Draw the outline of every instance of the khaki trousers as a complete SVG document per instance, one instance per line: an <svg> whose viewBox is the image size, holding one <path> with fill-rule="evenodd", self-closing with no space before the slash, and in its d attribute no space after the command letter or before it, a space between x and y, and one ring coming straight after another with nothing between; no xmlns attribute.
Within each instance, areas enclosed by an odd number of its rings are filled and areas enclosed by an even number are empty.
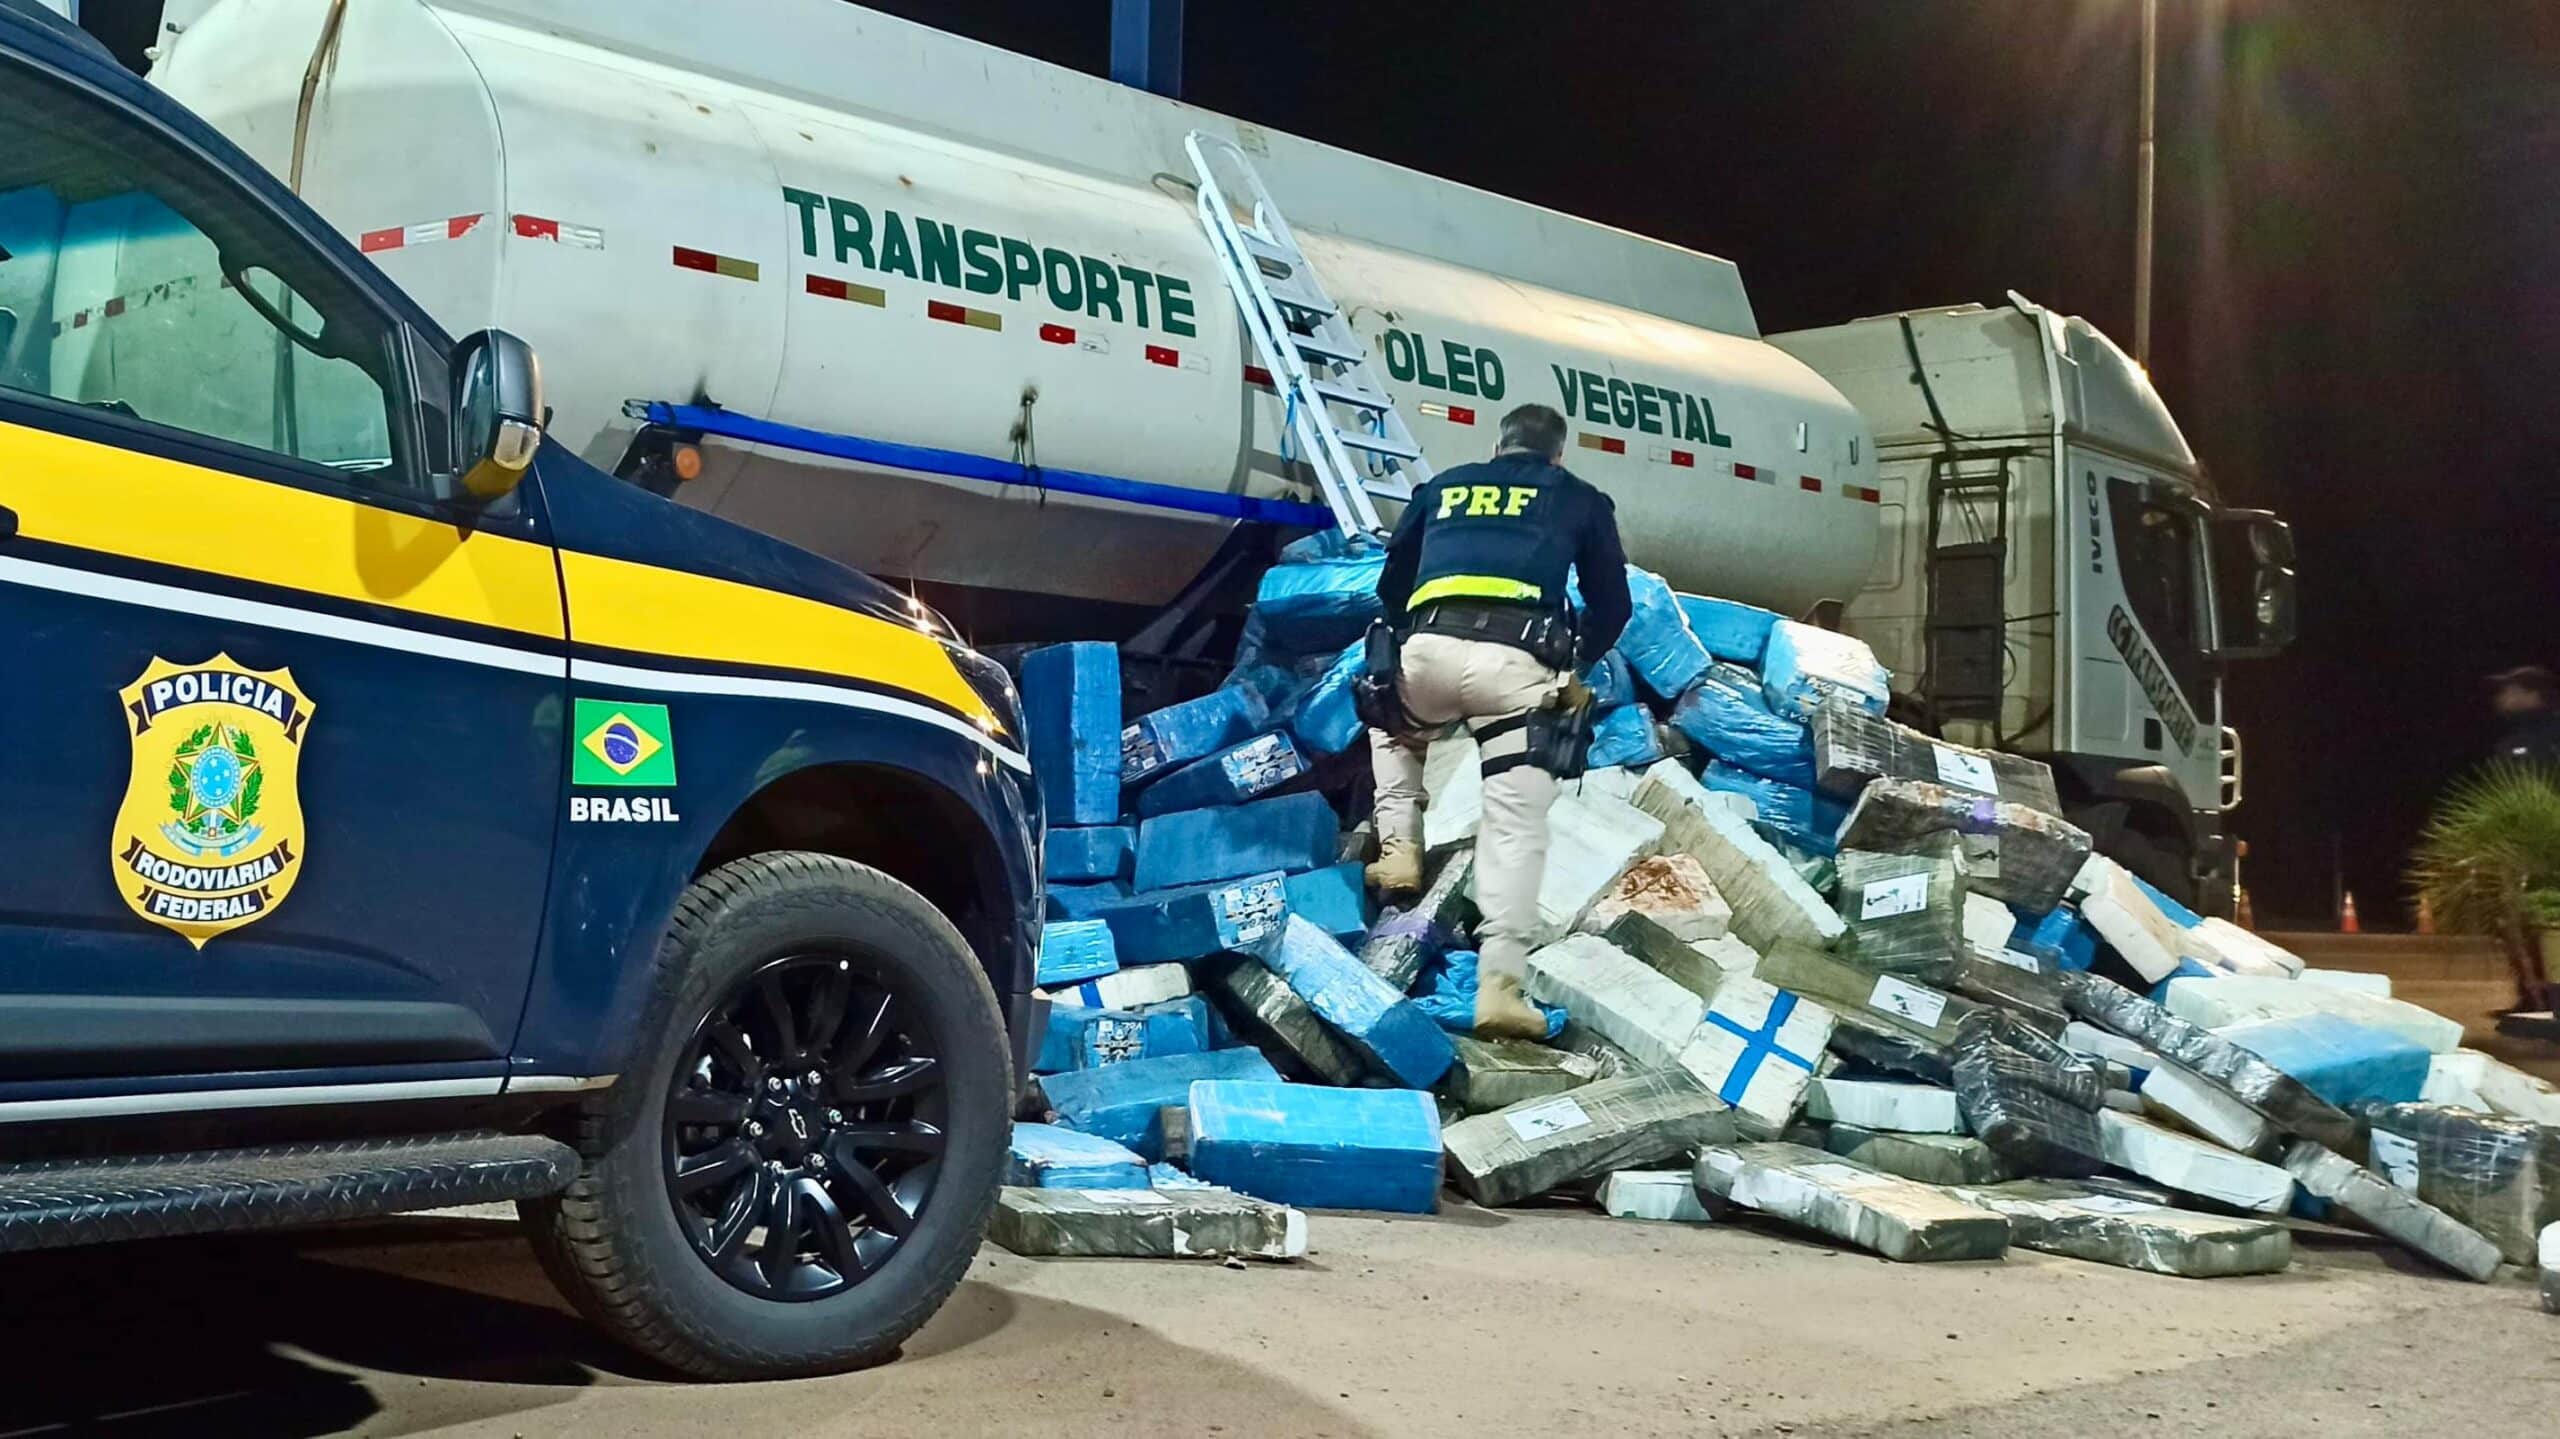
<svg viewBox="0 0 2560 1439"><path fill-rule="evenodd" d="M1480 763L1487 769L1476 855L1475 889L1483 923L1479 927L1480 973L1524 978L1530 938L1538 923L1537 899L1548 848L1548 813L1559 783L1548 771L1520 761L1528 745L1525 724L1504 725L1553 700L1567 678L1515 646L1434 634L1407 636L1401 647L1400 692L1403 705L1426 728L1410 735L1371 734L1378 833L1383 856L1408 851L1420 856L1426 749L1461 725L1480 736Z"/></svg>

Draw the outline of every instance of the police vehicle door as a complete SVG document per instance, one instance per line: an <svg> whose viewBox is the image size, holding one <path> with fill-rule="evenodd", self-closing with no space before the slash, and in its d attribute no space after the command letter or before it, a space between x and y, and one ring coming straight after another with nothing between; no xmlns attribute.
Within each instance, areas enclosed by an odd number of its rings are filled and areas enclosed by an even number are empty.
<svg viewBox="0 0 2560 1439"><path fill-rule="evenodd" d="M494 1086L528 989L560 790L564 672L557 568L521 494L485 513L448 501L443 348L403 324L375 273L256 197L135 100L0 53L0 506L0 671L8 684L0 763L0 1096L82 1076L226 1074L204 1088L302 1080L379 1081L397 1064L402 1093L465 1093Z"/></svg>

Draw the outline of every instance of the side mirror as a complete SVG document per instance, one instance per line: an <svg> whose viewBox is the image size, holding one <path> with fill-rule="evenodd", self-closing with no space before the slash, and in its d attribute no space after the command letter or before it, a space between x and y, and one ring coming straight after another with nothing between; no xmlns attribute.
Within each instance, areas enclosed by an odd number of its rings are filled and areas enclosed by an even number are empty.
<svg viewBox="0 0 2560 1439"><path fill-rule="evenodd" d="M452 358L455 452L461 488L469 498L487 504L515 490L539 447L545 410L539 364L533 351L523 340L503 330L486 329L463 340Z"/></svg>
<svg viewBox="0 0 2560 1439"><path fill-rule="evenodd" d="M2265 510L2226 510L2214 512L2209 519L2216 607L2216 658L2225 660L2270 658L2284 650L2296 638L2298 618L2294 544L2290 526Z"/></svg>

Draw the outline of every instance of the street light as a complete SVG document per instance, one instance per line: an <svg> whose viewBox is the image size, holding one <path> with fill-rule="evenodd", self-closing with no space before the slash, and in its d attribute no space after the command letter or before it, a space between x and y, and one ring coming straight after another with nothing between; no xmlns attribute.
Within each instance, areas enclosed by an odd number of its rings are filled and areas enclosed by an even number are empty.
<svg viewBox="0 0 2560 1439"><path fill-rule="evenodd" d="M2158 0L2143 0L2141 21L2140 80L2134 294L2134 358L2147 372L2150 353L2154 211L2155 118Z"/></svg>

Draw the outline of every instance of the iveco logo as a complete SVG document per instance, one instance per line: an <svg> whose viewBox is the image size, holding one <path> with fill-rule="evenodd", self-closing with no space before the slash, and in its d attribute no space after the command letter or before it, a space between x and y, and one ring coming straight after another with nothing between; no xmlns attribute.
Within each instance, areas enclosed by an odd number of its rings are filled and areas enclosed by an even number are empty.
<svg viewBox="0 0 2560 1439"><path fill-rule="evenodd" d="M805 1142L811 1137L806 1118L798 1110L789 1110L787 1114L788 1124L795 1140Z"/></svg>
<svg viewBox="0 0 2560 1439"><path fill-rule="evenodd" d="M2105 574L2099 512L2099 481L2093 470L2085 473L2086 504L2090 566L2093 574Z"/></svg>

